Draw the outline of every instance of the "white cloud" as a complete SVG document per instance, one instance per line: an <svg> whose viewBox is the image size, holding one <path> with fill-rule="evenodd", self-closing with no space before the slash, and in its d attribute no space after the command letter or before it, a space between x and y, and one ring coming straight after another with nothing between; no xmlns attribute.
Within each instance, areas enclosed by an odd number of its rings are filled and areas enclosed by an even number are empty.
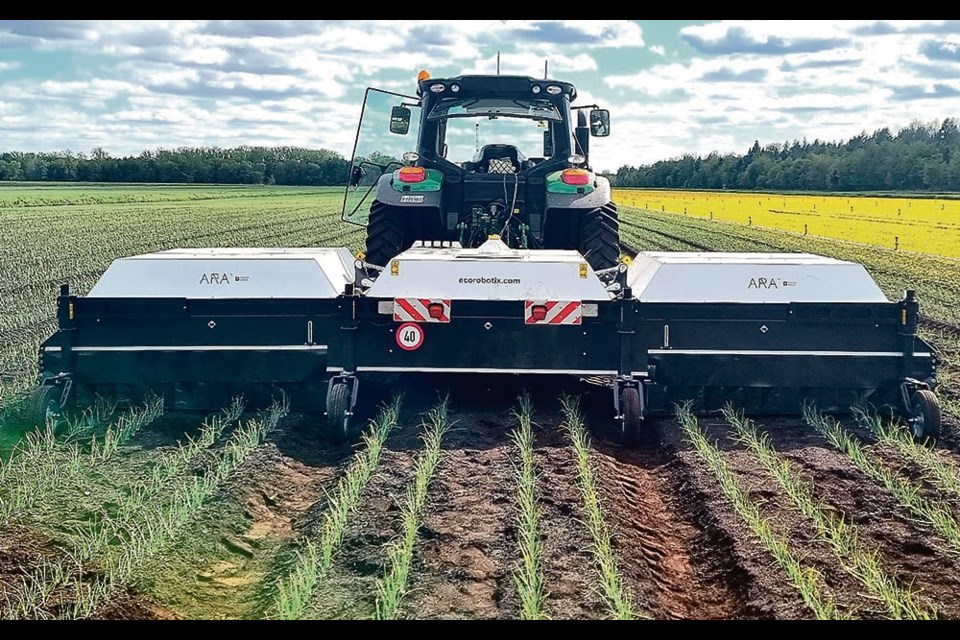
<svg viewBox="0 0 960 640"><path fill-rule="evenodd" d="M682 35L703 54L686 61L656 63L635 73L609 76L603 80L624 102L614 113L615 125L622 119L647 125L630 131L647 139L626 138L617 156L638 158L629 164L655 161L678 149L683 153L744 152L757 138L762 144L800 138L840 140L885 126L896 130L916 119L931 120L957 116L960 111L960 53L960 24L925 21L881 24L871 21L818 22L800 21L724 21L682 29Z"/></svg>
<svg viewBox="0 0 960 640"><path fill-rule="evenodd" d="M685 27L680 32L682 37L694 47L704 53L713 54L746 53L779 55L787 53L803 53L835 48L849 42L851 38L851 30L865 25L866 21L783 20L755 21L732 20Z"/></svg>
<svg viewBox="0 0 960 640"><path fill-rule="evenodd" d="M660 45L649 46L644 65L611 74L603 61L626 65L634 49L645 47L642 28L632 21L429 20L309 21L0 21L0 56L14 51L13 61L0 61L0 139L5 149L45 150L102 146L115 155L157 146L257 144L288 144L332 148L349 155L365 86L379 86L402 93L412 93L417 70L425 68L437 76L496 72L496 51L501 50L501 73L542 76L545 58L552 77L576 81L581 103L597 103L611 109L613 137L594 140L595 164L603 169L652 161L685 153L745 151L756 138L763 144L797 138L840 139L883 126L898 129L913 120L956 116L960 110L960 23L946 21L720 21L681 29L680 36L694 48L692 59ZM63 58L63 67L30 78L32 49ZM91 65L71 70L73 53Z"/></svg>

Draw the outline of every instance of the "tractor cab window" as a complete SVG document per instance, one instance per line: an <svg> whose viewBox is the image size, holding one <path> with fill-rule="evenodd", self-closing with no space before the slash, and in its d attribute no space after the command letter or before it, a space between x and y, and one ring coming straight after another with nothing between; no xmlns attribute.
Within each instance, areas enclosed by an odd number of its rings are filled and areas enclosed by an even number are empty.
<svg viewBox="0 0 960 640"><path fill-rule="evenodd" d="M523 99L450 99L439 102L429 113L428 120L440 120L441 142L445 150L444 158L471 173L487 173L494 174L519 173L542 161L552 153L544 141L551 137L550 123L562 120L557 109L550 101Z"/></svg>

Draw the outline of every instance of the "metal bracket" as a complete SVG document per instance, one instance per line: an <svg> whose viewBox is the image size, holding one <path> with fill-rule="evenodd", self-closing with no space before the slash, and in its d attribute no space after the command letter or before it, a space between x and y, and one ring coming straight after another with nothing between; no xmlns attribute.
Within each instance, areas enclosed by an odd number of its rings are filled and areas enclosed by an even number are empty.
<svg viewBox="0 0 960 640"><path fill-rule="evenodd" d="M372 264L358 258L354 260L354 291L359 294L364 294L371 286L385 268L381 266Z"/></svg>
<svg viewBox="0 0 960 640"><path fill-rule="evenodd" d="M607 291L616 298L622 298L627 290L626 283L628 269L627 265L621 263L616 266L594 272L604 285Z"/></svg>
<svg viewBox="0 0 960 640"><path fill-rule="evenodd" d="M913 407L911 399L912 394L918 390L930 390L929 384L912 378L906 378L900 385L901 400L907 416L913 415Z"/></svg>
<svg viewBox="0 0 960 640"><path fill-rule="evenodd" d="M61 394L59 402L60 407L66 407L71 395L73 384L72 377L68 374L62 372L56 375L45 377L41 381L39 386L54 386L61 389Z"/></svg>

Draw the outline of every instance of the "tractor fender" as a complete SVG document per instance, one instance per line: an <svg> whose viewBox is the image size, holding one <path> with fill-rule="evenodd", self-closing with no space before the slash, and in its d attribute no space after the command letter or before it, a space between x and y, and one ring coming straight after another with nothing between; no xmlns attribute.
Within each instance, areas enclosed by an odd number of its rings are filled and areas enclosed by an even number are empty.
<svg viewBox="0 0 960 640"><path fill-rule="evenodd" d="M596 187L591 193L577 194L546 193L545 208L581 209L593 209L605 205L611 201L611 187L608 179L597 176L596 181Z"/></svg>
<svg viewBox="0 0 960 640"><path fill-rule="evenodd" d="M390 206L405 207L433 207L440 208L442 191L414 192L416 191L406 192L395 189L392 184L393 174L385 174L379 178L377 188L376 200Z"/></svg>

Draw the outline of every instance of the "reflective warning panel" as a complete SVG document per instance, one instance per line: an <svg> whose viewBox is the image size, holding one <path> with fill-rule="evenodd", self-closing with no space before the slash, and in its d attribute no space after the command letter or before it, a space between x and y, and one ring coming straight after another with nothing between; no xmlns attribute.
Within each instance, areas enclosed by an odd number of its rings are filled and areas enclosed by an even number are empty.
<svg viewBox="0 0 960 640"><path fill-rule="evenodd" d="M582 303L578 301L564 301L526 300L524 318L526 325L580 325L582 318Z"/></svg>
<svg viewBox="0 0 960 640"><path fill-rule="evenodd" d="M451 318L451 299L397 298L394 300L393 313L394 320L398 322L420 322L449 323Z"/></svg>

